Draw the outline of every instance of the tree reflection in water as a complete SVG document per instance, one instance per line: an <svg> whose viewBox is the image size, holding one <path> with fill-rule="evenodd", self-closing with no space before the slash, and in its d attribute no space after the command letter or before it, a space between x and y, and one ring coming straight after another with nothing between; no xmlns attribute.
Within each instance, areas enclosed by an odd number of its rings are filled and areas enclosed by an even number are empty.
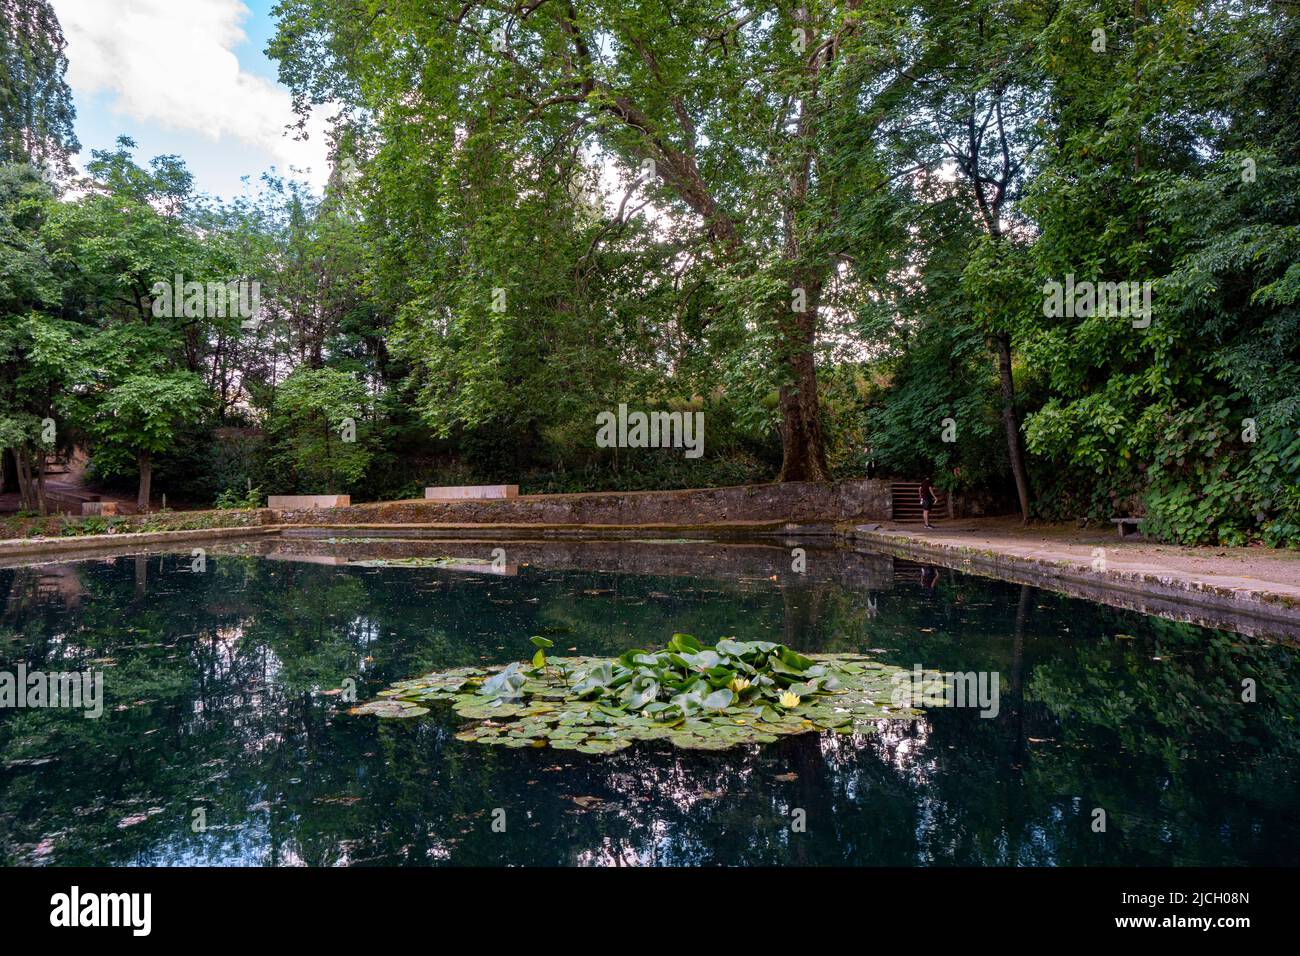
<svg viewBox="0 0 1300 956"><path fill-rule="evenodd" d="M191 573L188 552L0 571L0 666L54 670L105 669L107 709L100 721L62 710L0 713L0 857L6 864L531 864L586 865L1277 863L1296 859L1297 683L1294 649L945 571L927 582L909 566L885 575L880 564L806 577L762 576L708 565L660 568L662 573L605 572L527 562L513 578L426 568L361 568L212 554L203 573ZM391 681L432 669L524 657L529 634L548 633L561 653L610 654L659 644L673 632L787 641L806 651L881 650L889 664L1000 673L1003 698L997 718L982 719L976 710L934 710L922 721L885 721L869 736L807 735L769 746L716 753L682 753L662 744L599 757L549 750L503 750L455 741L457 719L442 710L420 721L392 723L346 717L335 690L351 677L363 698ZM1092 808L1107 809L1108 832L1091 832ZM1259 702L1241 702L1242 679L1256 680ZM828 552L814 556L809 569L840 559ZM505 833L492 829L496 809L505 810ZM194 832L195 809L204 811L208 828ZM796 809L806 818L806 833L792 829ZM771 548L774 569L788 552Z"/></svg>

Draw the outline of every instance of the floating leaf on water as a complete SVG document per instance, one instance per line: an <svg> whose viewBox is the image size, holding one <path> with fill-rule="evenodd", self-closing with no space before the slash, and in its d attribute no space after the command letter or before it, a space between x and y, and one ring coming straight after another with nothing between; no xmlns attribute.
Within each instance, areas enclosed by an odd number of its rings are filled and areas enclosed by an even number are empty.
<svg viewBox="0 0 1300 956"><path fill-rule="evenodd" d="M703 705L706 709L718 711L727 709L733 702L735 695L729 688L722 688L711 693L703 699Z"/></svg>
<svg viewBox="0 0 1300 956"><path fill-rule="evenodd" d="M896 675L911 673L856 654L806 656L773 642L724 639L706 649L692 636L676 633L661 652L628 651L616 659L583 657L553 658L529 671L521 663L437 672L392 684L375 700L351 709L350 713L389 717L415 717L429 712L424 703L449 700L459 717L482 722L457 733L456 739L515 748L544 747L594 754L614 753L638 741L666 740L678 748L710 751L776 741L782 736L825 730L848 734L876 732L878 720L916 717L919 711L890 707ZM552 642L535 637L539 657Z"/></svg>
<svg viewBox="0 0 1300 956"><path fill-rule="evenodd" d="M368 714L384 718L403 718L418 717L429 713L429 709L406 701L390 698L385 698L359 705L350 709L349 713L356 715Z"/></svg>

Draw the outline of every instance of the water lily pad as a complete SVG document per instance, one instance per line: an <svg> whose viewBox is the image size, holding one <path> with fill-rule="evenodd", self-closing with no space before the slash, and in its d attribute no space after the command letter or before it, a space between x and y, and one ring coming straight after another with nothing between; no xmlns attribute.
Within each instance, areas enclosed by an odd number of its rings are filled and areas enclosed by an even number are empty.
<svg viewBox="0 0 1300 956"><path fill-rule="evenodd" d="M878 720L916 717L920 712L891 704L896 675L908 673L859 654L805 656L772 642L725 639L708 649L690 635L677 634L661 652L630 651L616 659L584 657L547 658L545 666L533 667L519 663L481 668L469 667L434 673L392 684L375 700L351 709L352 714L410 718L428 713L426 703L448 701L459 717L480 722L455 734L459 740L516 748L547 747L597 755L616 752L638 741L664 740L681 749L710 751L775 742L782 736L822 731L852 734L875 733Z"/></svg>
<svg viewBox="0 0 1300 956"><path fill-rule="evenodd" d="M385 698L359 705L350 709L349 713L357 715L367 714L389 719L418 717L429 713L429 709L403 700Z"/></svg>

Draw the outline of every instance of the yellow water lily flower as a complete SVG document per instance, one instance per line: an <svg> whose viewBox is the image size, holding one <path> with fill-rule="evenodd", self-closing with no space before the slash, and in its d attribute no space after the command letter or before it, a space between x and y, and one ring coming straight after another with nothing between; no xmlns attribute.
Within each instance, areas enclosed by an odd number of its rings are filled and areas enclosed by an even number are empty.
<svg viewBox="0 0 1300 956"><path fill-rule="evenodd" d="M797 695L789 691L785 691L780 696L778 701L781 706L788 709L798 706L802 699Z"/></svg>
<svg viewBox="0 0 1300 956"><path fill-rule="evenodd" d="M749 688L752 682L748 679L742 678L733 678L729 685L731 690L738 694Z"/></svg>

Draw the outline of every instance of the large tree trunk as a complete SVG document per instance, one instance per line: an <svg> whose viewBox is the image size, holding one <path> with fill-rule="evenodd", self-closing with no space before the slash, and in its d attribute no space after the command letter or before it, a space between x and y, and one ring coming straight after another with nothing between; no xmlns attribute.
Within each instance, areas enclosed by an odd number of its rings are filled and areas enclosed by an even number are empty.
<svg viewBox="0 0 1300 956"><path fill-rule="evenodd" d="M1014 403L1014 384L1012 374L1011 338L1009 332L998 332L995 337L998 355L1002 402L1002 416L1007 439L1011 468L1016 484L1023 522L1028 524L1030 513L1030 492L1020 436L1020 429Z"/></svg>
<svg viewBox="0 0 1300 956"><path fill-rule="evenodd" d="M34 496L28 469L28 464L25 451L21 449L15 449L14 453L21 509L25 511L35 511Z"/></svg>
<svg viewBox="0 0 1300 956"><path fill-rule="evenodd" d="M815 364L815 345L820 283L805 281L802 286L806 297L804 311L792 312L788 302L779 321L781 361L785 364L787 381L780 388L781 433L783 448L783 461L779 481L828 481L830 477L820 419Z"/></svg>
<svg viewBox="0 0 1300 956"><path fill-rule="evenodd" d="M142 449L138 453L139 481L137 503L138 510L142 513L148 511L151 493L152 467L151 453Z"/></svg>
<svg viewBox="0 0 1300 956"><path fill-rule="evenodd" d="M44 492L44 475L43 470L44 452L32 453L28 448L17 448L14 452L22 509L44 515L48 513L47 503Z"/></svg>

